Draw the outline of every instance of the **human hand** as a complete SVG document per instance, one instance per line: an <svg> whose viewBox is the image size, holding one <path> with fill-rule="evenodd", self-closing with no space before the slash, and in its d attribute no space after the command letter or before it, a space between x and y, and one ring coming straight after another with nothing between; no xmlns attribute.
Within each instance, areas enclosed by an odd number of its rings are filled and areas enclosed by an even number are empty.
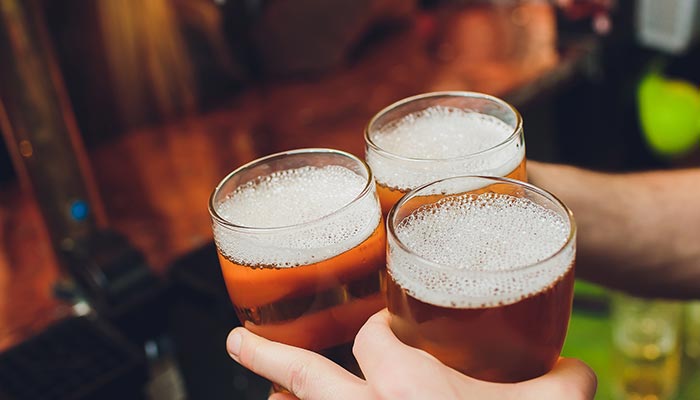
<svg viewBox="0 0 700 400"><path fill-rule="evenodd" d="M528 381L512 384L484 382L464 375L446 366L426 352L406 345L396 338L389 326L390 314L384 309L370 318L360 331L355 340L353 351L366 379L361 379L320 355L310 351L270 341L241 328L233 329L227 340L227 349L233 359L252 371L286 388L297 397L303 400L388 399L493 399L506 400L551 399L592 400L596 391L597 381L594 372L582 362L574 359L561 358L550 373ZM275 393L269 399L278 400L290 400L296 398L290 394Z"/></svg>

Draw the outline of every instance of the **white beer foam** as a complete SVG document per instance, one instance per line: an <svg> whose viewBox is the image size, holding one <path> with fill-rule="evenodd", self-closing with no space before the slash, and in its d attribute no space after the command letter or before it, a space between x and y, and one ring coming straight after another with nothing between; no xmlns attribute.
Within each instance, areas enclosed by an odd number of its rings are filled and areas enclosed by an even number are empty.
<svg viewBox="0 0 700 400"><path fill-rule="evenodd" d="M347 168L338 166L313 167L309 166L275 173L247 183L239 187L217 206L217 213L225 220L235 225L253 228L274 228L267 230L244 230L223 226L215 222L213 226L214 236L219 249L225 257L239 264L282 268L310 264L330 258L355 247L371 235L379 223L380 211L376 198L372 191L353 203L362 192L366 184L366 179ZM346 206L342 211L334 213Z"/></svg>
<svg viewBox="0 0 700 400"><path fill-rule="evenodd" d="M479 195L458 195L442 199L436 203L420 208L400 222L395 229L397 238L416 255L411 255L391 241L388 269L393 279L412 296L424 302L444 307L467 308L491 307L513 303L549 288L572 267L574 259L574 246L568 246L564 251L557 253L567 241L571 228L564 217L527 199L501 194L486 193ZM430 265L423 260L438 264Z"/></svg>
<svg viewBox="0 0 700 400"><path fill-rule="evenodd" d="M412 189L429 182L449 177L469 174L495 176L505 176L514 170L522 160L525 152L524 146L516 139L508 145L481 156L467 157L476 153L490 149L504 142L513 132L515 128L493 116L451 107L435 106L409 115L370 134L371 142L387 152L400 157L427 160L437 160L430 162L421 162L385 156L368 147L366 157L378 183L388 187L403 190Z"/></svg>

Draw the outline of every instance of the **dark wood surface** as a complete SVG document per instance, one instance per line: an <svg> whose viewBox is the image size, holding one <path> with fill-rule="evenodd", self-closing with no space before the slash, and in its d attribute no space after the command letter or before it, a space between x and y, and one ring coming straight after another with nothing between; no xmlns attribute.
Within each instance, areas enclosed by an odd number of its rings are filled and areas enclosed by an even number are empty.
<svg viewBox="0 0 700 400"><path fill-rule="evenodd" d="M367 47L358 61L319 77L272 82L248 88L216 109L182 118L160 126L140 129L123 134L118 139L91 152L90 157L111 226L127 235L132 242L145 252L152 267L161 274L173 259L211 240L207 201L212 189L225 174L245 162L270 152L303 147L334 147L363 156L363 128L372 115L389 104L406 96L437 90L474 90L501 96L527 97L569 76L577 54L558 53L554 11L544 3L497 9L482 7L445 11L435 16L418 16L414 24ZM0 350L42 327L62 312L50 289L60 274L33 199L16 187L8 187L0 192Z"/></svg>

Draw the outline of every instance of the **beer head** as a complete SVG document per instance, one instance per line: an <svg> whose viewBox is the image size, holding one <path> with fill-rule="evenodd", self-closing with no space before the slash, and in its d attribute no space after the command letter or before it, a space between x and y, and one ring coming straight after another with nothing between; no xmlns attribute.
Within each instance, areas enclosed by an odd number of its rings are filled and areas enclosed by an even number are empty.
<svg viewBox="0 0 700 400"><path fill-rule="evenodd" d="M548 289L566 274L574 264L575 228L571 214L559 201L547 193L530 185L502 178L470 177L456 177L430 184L409 193L391 212L389 218L389 247L388 270L394 282L413 297L426 303L444 307L463 308L493 307L514 303Z"/></svg>
<svg viewBox="0 0 700 400"><path fill-rule="evenodd" d="M371 120L365 132L366 158L374 173L377 182L386 187L406 191L436 180L465 173L494 176L505 176L515 170L523 160L525 155L524 141L522 135L522 121L516 109L499 99L483 94L467 92L435 92L409 98L392 105L381 111Z"/></svg>
<svg viewBox="0 0 700 400"><path fill-rule="evenodd" d="M317 263L351 249L369 237L379 224L380 212L370 171L362 161L347 153L321 149L306 149L272 155L243 166L225 178L215 191L210 202L214 236L218 248L224 257L243 265L283 268Z"/></svg>

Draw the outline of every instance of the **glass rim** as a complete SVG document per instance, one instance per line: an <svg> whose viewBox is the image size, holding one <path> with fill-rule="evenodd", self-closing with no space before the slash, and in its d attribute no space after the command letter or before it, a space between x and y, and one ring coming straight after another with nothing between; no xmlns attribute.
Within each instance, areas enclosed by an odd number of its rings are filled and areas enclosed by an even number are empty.
<svg viewBox="0 0 700 400"><path fill-rule="evenodd" d="M560 199L550 192L528 183L509 178L477 175L461 175L442 179L422 185L406 193L391 209L387 216L386 222L387 228L387 244L391 238L404 252L418 260L427 267L442 270L448 270L453 273L463 274L493 276L519 272L538 267L561 255L575 242L577 228L573 213ZM395 219L397 210L424 189L442 182L466 179L479 179L489 181L493 184L508 184L517 186L539 195L556 205L564 211L570 228L568 237L561 247L546 257L538 261L506 269L490 271L478 270L460 270L448 265L438 263L417 254L404 243L395 232Z"/></svg>
<svg viewBox="0 0 700 400"><path fill-rule="evenodd" d="M430 162L447 162L471 159L479 157L498 150L514 141L521 136L523 129L522 127L523 123L522 117L519 112L514 106L502 99L488 94L478 92L466 91L435 91L416 95L405 98L395 102L377 112L369 121L365 127L364 134L365 144L374 151L383 156L399 160L419 163ZM375 122L389 112L414 101L439 97L452 97L475 98L489 100L501 105L508 109L514 114L516 121L515 126L507 138L492 147L469 154L445 158L427 158L407 157L395 154L384 149L375 143L370 136L371 129Z"/></svg>
<svg viewBox="0 0 700 400"><path fill-rule="evenodd" d="M219 224L224 227L241 232L258 234L271 233L277 233L297 229L302 229L319 223L342 212L352 205L363 199L370 193L374 186L374 180L371 169L365 161L350 153L340 150L328 148L302 148L275 153L255 159L235 169L224 177L216 186L209 198L208 207L209 213L214 222ZM296 155L302 155L304 154L333 154L347 158L355 162L363 168L367 173L366 182L361 192L351 200L339 208L318 218L308 221L296 224L271 227L260 227L240 225L231 222L222 217L216 209L215 199L225 184L236 175L257 166L273 160Z"/></svg>

